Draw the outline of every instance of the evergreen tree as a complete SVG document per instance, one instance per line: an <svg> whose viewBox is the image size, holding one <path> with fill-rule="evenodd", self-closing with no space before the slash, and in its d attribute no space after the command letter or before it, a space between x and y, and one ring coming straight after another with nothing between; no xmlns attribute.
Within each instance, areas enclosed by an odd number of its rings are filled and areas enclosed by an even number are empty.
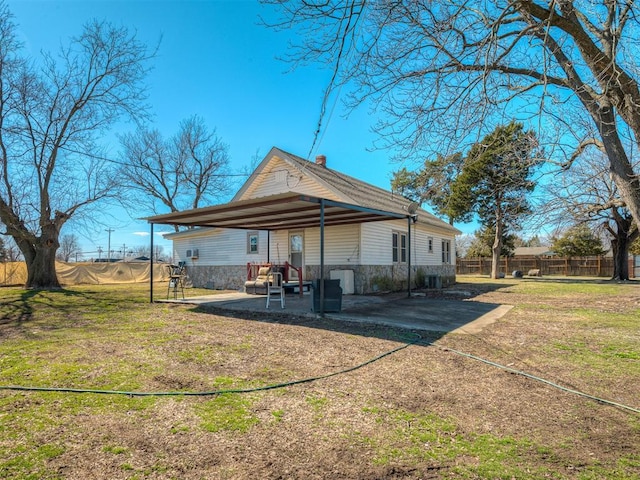
<svg viewBox="0 0 640 480"><path fill-rule="evenodd" d="M474 232L474 237L466 253L466 257L470 258L481 257L492 257L492 249L495 238L495 233L493 229L485 227ZM509 257L513 256L515 248L515 243L517 236L513 234L503 235L502 242L502 247L500 255Z"/></svg>
<svg viewBox="0 0 640 480"><path fill-rule="evenodd" d="M555 239L554 240L551 248L557 255L565 257L576 257L601 255L605 253L602 242L592 231L586 224L579 224L567 230L563 236Z"/></svg>
<svg viewBox="0 0 640 480"><path fill-rule="evenodd" d="M536 140L533 133L525 131L521 123L512 122L507 125L498 127L481 141L472 147L462 166L461 174L457 176L451 187L451 193L448 204L448 208L453 218L462 218L472 213L476 213L484 229L495 233L491 248L492 260L491 278L499 278L498 266L503 247L504 238L519 228L521 218L531 212L528 197L535 187L532 175L539 162L534 155Z"/></svg>
<svg viewBox="0 0 640 480"><path fill-rule="evenodd" d="M425 202L432 206L437 215L446 216L451 224L455 221L465 222L470 220L471 212L452 211L451 206L452 195L451 186L460 174L464 163L464 156L460 153L456 153L448 156L438 155L435 160L426 160L420 170L413 172L403 168L395 172L391 183L392 189L400 194L420 203Z"/></svg>

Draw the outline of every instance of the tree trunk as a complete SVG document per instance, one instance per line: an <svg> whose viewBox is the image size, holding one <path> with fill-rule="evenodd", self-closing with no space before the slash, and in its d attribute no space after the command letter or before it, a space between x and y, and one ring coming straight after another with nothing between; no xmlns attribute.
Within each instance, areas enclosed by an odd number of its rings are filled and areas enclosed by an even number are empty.
<svg viewBox="0 0 640 480"><path fill-rule="evenodd" d="M612 108L602 108L594 109L592 105L584 103L595 122L601 137L605 152L609 161L609 169L610 175L634 220L640 225L640 180L634 172L633 167L625 150L619 135L617 128L617 121Z"/></svg>
<svg viewBox="0 0 640 480"><path fill-rule="evenodd" d="M612 243L614 258L614 266L613 279L625 281L629 280L628 257L628 251L629 243L626 235L622 235L617 240L614 245L613 241Z"/></svg>
<svg viewBox="0 0 640 480"><path fill-rule="evenodd" d="M612 280L630 281L629 272L628 255L630 246L638 236L639 232L633 225L631 220L624 221L621 219L617 221L617 235L611 242L612 250L614 258L614 270Z"/></svg>
<svg viewBox="0 0 640 480"><path fill-rule="evenodd" d="M613 273L612 280L616 280L629 281L629 272L628 257L629 249L632 244L640 235L640 231L636 227L633 218L625 214L619 212L617 207L611 208L611 216L615 223L615 228L611 225L605 223L605 227L611 236L611 247L613 255Z"/></svg>
<svg viewBox="0 0 640 480"><path fill-rule="evenodd" d="M55 289L61 286L58 279L55 264L55 260L56 252L59 246L58 235L58 230L53 222L43 227L41 236L37 237L29 234L25 231L19 236L13 236L24 257L27 268L27 281L24 288L35 289Z"/></svg>
<svg viewBox="0 0 640 480"><path fill-rule="evenodd" d="M494 242L492 248L492 255L491 278L494 279L499 279L499 268L500 256L502 248L502 237L503 227L501 219L498 213L496 220L496 224Z"/></svg>
<svg viewBox="0 0 640 480"><path fill-rule="evenodd" d="M60 288L60 284L58 280L55 265L55 256L57 248L55 245L50 245L45 242L41 242L35 246L35 254L31 262L27 263L28 278L25 287L31 289L56 288Z"/></svg>

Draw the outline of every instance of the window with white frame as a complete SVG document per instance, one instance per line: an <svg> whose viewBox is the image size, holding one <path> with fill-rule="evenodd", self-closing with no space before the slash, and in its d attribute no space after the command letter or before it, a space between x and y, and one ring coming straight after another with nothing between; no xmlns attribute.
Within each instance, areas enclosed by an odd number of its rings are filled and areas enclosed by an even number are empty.
<svg viewBox="0 0 640 480"><path fill-rule="evenodd" d="M403 232L398 232L394 231L392 234L392 259L393 263L407 263L407 234Z"/></svg>
<svg viewBox="0 0 640 480"><path fill-rule="evenodd" d="M442 243L442 263L445 264L450 264L451 262L451 241L449 240L444 240L443 238Z"/></svg>
<svg viewBox="0 0 640 480"><path fill-rule="evenodd" d="M433 253L433 237L428 237L427 241L428 253Z"/></svg>
<svg viewBox="0 0 640 480"><path fill-rule="evenodd" d="M258 232L247 232L247 254L259 254L259 236Z"/></svg>

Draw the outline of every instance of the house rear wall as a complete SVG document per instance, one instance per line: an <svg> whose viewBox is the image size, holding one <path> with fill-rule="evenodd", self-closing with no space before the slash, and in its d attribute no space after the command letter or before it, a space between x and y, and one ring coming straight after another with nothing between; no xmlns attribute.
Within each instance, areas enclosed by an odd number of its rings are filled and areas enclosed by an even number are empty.
<svg viewBox="0 0 640 480"><path fill-rule="evenodd" d="M195 235L174 239L174 262L185 261L189 277L194 286L221 289L242 289L247 276L246 263L270 262L281 264L289 260L289 230L272 232L268 239L267 232L257 232L259 236L258 252L254 254L247 253L247 232L240 230L224 230L220 229L201 236ZM408 264L393 263L391 252L391 236L393 231L407 232L407 222L394 222L373 222L368 224L331 227L325 230L325 276L329 277L330 270L354 270L355 293L363 294L381 291L406 289ZM411 253L412 283L420 287L428 276L439 276L444 287L455 282L455 267L454 238L446 238L452 245L452 264L442 264L442 237L415 226L412 230ZM319 227L303 231L305 259L303 278L308 279L320 278L320 232ZM186 251L199 250L198 258L187 258ZM428 238L432 239L432 252L428 251Z"/></svg>

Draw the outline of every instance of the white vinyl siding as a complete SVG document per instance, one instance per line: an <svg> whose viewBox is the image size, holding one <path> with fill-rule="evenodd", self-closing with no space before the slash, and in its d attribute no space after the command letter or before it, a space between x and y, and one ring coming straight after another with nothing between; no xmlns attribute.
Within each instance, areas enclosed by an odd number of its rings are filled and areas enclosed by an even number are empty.
<svg viewBox="0 0 640 480"><path fill-rule="evenodd" d="M252 232L258 234L259 253L250 254L242 246L247 244L247 231L237 230L213 229L204 235L194 231L194 235L188 235L174 239L174 261L186 261L188 265L240 265L249 262L266 262L268 258L273 262L280 263L288 261L289 231L285 230L271 232L270 240L266 231ZM406 221L390 221L330 227L325 228L325 265L392 265L391 237L394 231L406 234ZM450 248L449 256L451 264L455 264L455 243L453 238L437 235L426 226L411 225L411 233L410 252L412 265L440 265L442 261L442 247L443 241L449 242ZM305 265L320 265L320 231L318 227L304 230L304 245ZM198 258L194 260L186 256L187 250L195 250L199 252ZM433 238L433 253L428 252L428 238ZM407 238L407 255L409 255L409 243ZM267 257L267 244L271 248Z"/></svg>
<svg viewBox="0 0 640 480"><path fill-rule="evenodd" d="M389 265L393 263L391 242L392 232L406 233L406 221L393 221L391 222L370 222L362 225L362 246L361 265ZM445 237L437 234L429 225L411 224L411 240L410 245L412 265L429 265L433 266L442 264L442 240L450 241L451 249L451 264L455 263L454 241L453 237ZM429 253L429 238L431 238L433 251ZM407 240L407 249L410 244Z"/></svg>
<svg viewBox="0 0 640 480"><path fill-rule="evenodd" d="M361 263L364 265L392 265L392 252L391 245L392 231L399 231L406 227L407 223L403 221L375 222L362 224L362 248Z"/></svg>
<svg viewBox="0 0 640 480"><path fill-rule="evenodd" d="M288 261L289 247L289 238L287 230L282 230L278 231L271 231L269 242L270 253L269 258L271 262L279 264L284 264L285 261Z"/></svg>
<svg viewBox="0 0 640 480"><path fill-rule="evenodd" d="M339 200L333 193L305 175L301 174L299 170L274 156L256 180L243 194L239 200L262 197L281 193L296 192L318 197Z"/></svg>
<svg viewBox="0 0 640 480"><path fill-rule="evenodd" d="M325 244L324 261L325 265L340 265L351 264L358 265L360 253L360 241L359 224L342 226L328 227L325 230ZM305 263L308 265L320 265L320 228L305 229Z"/></svg>
<svg viewBox="0 0 640 480"><path fill-rule="evenodd" d="M247 254L247 249L241 247L247 243L247 232L242 230L233 230L217 229L204 236L197 236L174 239L174 262L186 261L188 265L208 266L213 265L240 265L249 262L255 262L266 261L266 248L260 248L258 254ZM259 231L258 236L258 245L267 245L267 232ZM198 258L194 260L186 256L187 250L192 250L198 249Z"/></svg>
<svg viewBox="0 0 640 480"><path fill-rule="evenodd" d="M411 250L412 256L411 260L412 264L433 266L441 264L440 249L440 238L434 236L433 232L419 227L418 228L412 227ZM429 250L429 246L431 243L431 250Z"/></svg>

